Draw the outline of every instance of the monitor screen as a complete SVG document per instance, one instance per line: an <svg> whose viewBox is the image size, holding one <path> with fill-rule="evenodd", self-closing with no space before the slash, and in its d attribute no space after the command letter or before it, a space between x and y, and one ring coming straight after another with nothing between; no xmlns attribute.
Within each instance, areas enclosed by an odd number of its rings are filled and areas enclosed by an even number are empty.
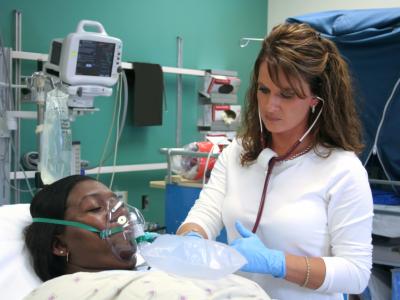
<svg viewBox="0 0 400 300"><path fill-rule="evenodd" d="M107 77L111 77L114 56L115 44L113 43L100 42L89 40L80 40L78 53L76 71L76 75L96 76Z"/></svg>
<svg viewBox="0 0 400 300"><path fill-rule="evenodd" d="M54 64L55 65L59 66L60 62L61 53L62 47L62 43L57 41L53 41L52 44L51 54L50 59L50 63Z"/></svg>

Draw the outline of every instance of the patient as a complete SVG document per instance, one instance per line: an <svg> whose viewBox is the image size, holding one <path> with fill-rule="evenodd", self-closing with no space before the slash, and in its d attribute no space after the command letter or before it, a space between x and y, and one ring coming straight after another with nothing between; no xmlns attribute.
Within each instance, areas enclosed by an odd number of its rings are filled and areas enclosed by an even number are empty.
<svg viewBox="0 0 400 300"><path fill-rule="evenodd" d="M34 222L25 228L25 243L32 257L33 266L36 273L42 280L47 282L28 295L27 299L57 298L58 299L77 299L92 294L93 299L101 299L98 293L99 288L104 295L114 293L112 299L124 299L124 294L131 299L140 299L144 297L151 299L163 299L180 296L176 299L198 299L206 297L210 299L218 298L243 299L258 297L257 299L270 299L256 283L236 275L230 275L218 280L212 281L173 276L161 271L138 272L109 270L134 270L136 263L136 243L125 242L123 255L116 255L115 248L111 247L110 243L100 237L107 225L107 205L116 199L115 195L106 186L90 177L78 175L74 175L62 179L44 188L35 195L30 206L30 212ZM52 224L55 220L73 222L68 225ZM76 222L83 225L86 229L76 226ZM69 291L66 296L65 290Z"/></svg>

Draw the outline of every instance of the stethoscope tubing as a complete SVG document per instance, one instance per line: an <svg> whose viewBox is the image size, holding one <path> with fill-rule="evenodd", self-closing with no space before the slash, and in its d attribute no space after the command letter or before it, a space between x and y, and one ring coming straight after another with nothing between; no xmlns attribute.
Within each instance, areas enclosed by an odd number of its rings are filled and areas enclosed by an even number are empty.
<svg viewBox="0 0 400 300"><path fill-rule="evenodd" d="M288 151L283 156L279 157L275 157L271 158L268 164L268 170L264 182L263 190L258 210L257 215L252 231L255 234L257 230L264 210L264 208L266 197L267 190L272 171L276 163L284 160L290 157L293 152L301 143L304 139L311 131L317 122L322 112L324 101L321 97L315 96L316 99L320 100L322 104L321 108L318 113L318 114L309 128L298 141L296 141ZM261 118L259 114L260 119L261 133L262 131Z"/></svg>

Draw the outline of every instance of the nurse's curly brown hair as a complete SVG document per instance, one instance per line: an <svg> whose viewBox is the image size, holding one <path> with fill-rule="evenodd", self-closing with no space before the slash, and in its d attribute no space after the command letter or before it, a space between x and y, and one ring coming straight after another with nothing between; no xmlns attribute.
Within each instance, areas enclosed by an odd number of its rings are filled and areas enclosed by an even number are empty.
<svg viewBox="0 0 400 300"><path fill-rule="evenodd" d="M241 157L241 165L248 165L255 161L262 149L262 138L267 146L270 140L270 132L263 126L264 137L260 137L260 126L258 112L257 92L258 86L258 77L260 66L263 62L267 62L268 71L275 85L281 87L278 77L278 70L282 72L298 97L305 98L306 96L299 83L301 79L309 84L311 91L314 95L325 99L321 116L311 133L313 137L313 146L319 144L331 149L338 148L359 153L363 148L361 123L357 114L348 66L341 56L335 44L322 36L307 24L282 24L275 27L264 41L254 65L249 89L247 93L242 125L237 136L241 138L244 151ZM314 114L309 114L309 125L313 120ZM316 109L317 113L322 105L320 100Z"/></svg>

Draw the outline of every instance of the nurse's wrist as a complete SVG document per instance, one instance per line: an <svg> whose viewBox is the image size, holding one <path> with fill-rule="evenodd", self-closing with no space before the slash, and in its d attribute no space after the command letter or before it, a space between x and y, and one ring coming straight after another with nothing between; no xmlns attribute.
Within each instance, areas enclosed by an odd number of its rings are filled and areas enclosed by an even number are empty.
<svg viewBox="0 0 400 300"><path fill-rule="evenodd" d="M206 239L208 238L207 234L203 228L199 225L195 223L184 223L186 224L182 224L178 229L176 233L178 235L185 235L189 232L192 231L198 233L201 237Z"/></svg>
<svg viewBox="0 0 400 300"><path fill-rule="evenodd" d="M187 226L189 227L183 228L177 231L177 235L188 236L186 235L198 236L204 238L204 237L201 231L197 228L192 226Z"/></svg>
<svg viewBox="0 0 400 300"><path fill-rule="evenodd" d="M269 265L270 271L273 276L277 278L285 278L287 274L286 273L286 257L284 252L279 250L276 250L268 249L269 253L268 255Z"/></svg>
<svg viewBox="0 0 400 300"><path fill-rule="evenodd" d="M198 231L194 230L191 230L187 231L180 235L193 237L200 238L204 239L203 235Z"/></svg>

